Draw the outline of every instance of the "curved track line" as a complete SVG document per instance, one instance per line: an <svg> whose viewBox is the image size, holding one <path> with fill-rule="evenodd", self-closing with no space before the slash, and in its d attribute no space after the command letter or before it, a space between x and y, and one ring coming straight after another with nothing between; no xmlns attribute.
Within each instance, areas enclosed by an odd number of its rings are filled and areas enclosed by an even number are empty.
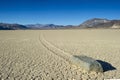
<svg viewBox="0 0 120 80"><path fill-rule="evenodd" d="M39 40L42 44L43 46L56 55L63 58L64 59L69 62L71 62L72 55L71 55L68 53L56 47L46 40L42 34L40 35L39 36Z"/></svg>

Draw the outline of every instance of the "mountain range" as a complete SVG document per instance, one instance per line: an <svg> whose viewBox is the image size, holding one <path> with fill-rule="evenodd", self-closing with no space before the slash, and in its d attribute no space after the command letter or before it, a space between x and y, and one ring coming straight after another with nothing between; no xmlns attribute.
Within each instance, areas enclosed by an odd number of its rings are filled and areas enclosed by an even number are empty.
<svg viewBox="0 0 120 80"><path fill-rule="evenodd" d="M28 29L27 26L18 24L14 24L4 23L0 23L0 30L15 30L24 29Z"/></svg>
<svg viewBox="0 0 120 80"><path fill-rule="evenodd" d="M112 29L110 28L115 29L120 29L120 20L112 20L97 18L92 18L94 19L90 19L88 20L83 22L82 24L78 25L65 25L67 26L62 25L48 24L30 24L26 25L16 24L2 23L0 23L0 30L16 30L23 29L21 30L32 29L36 30L39 29L77 29L92 28L103 28L110 29L108 28Z"/></svg>

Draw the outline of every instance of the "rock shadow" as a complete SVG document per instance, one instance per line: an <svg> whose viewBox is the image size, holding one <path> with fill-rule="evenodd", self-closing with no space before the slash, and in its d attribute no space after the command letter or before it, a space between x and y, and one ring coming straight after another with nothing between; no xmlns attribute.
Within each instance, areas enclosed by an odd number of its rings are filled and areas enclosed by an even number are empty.
<svg viewBox="0 0 120 80"><path fill-rule="evenodd" d="M109 63L104 61L99 60L95 60L98 61L100 63L103 69L103 73L104 72L112 70L116 70L116 68Z"/></svg>

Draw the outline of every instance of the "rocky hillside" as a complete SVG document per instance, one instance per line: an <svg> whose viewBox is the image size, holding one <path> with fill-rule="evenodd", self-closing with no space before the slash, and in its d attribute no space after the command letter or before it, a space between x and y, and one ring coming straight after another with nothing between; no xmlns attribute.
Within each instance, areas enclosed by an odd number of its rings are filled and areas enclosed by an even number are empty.
<svg viewBox="0 0 120 80"><path fill-rule="evenodd" d="M94 18L89 20L88 20L79 25L80 28L120 28L120 20L114 20L102 19L98 18Z"/></svg>
<svg viewBox="0 0 120 80"><path fill-rule="evenodd" d="M4 23L0 23L0 30L15 30L24 29L28 29L26 26L18 24L12 24Z"/></svg>

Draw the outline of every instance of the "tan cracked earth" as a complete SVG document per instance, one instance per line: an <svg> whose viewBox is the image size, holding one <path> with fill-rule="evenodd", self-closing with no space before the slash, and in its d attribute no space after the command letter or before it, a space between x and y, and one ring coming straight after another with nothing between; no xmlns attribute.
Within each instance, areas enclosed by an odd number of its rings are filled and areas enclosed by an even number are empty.
<svg viewBox="0 0 120 80"><path fill-rule="evenodd" d="M120 62L119 64L120 58L120 39L119 34L120 36L120 30L116 30L102 29L98 30L96 29L90 30L86 30L82 29L84 30L26 30L0 31L0 79L3 80L98 80L111 79L115 78L116 79L120 79ZM80 55L83 54L91 57L97 60L100 60L105 61L109 63L117 69L113 70L110 70L106 71L102 74L103 73L88 73L72 64L70 64L67 57L73 55ZM43 37L40 36L43 35Z"/></svg>

